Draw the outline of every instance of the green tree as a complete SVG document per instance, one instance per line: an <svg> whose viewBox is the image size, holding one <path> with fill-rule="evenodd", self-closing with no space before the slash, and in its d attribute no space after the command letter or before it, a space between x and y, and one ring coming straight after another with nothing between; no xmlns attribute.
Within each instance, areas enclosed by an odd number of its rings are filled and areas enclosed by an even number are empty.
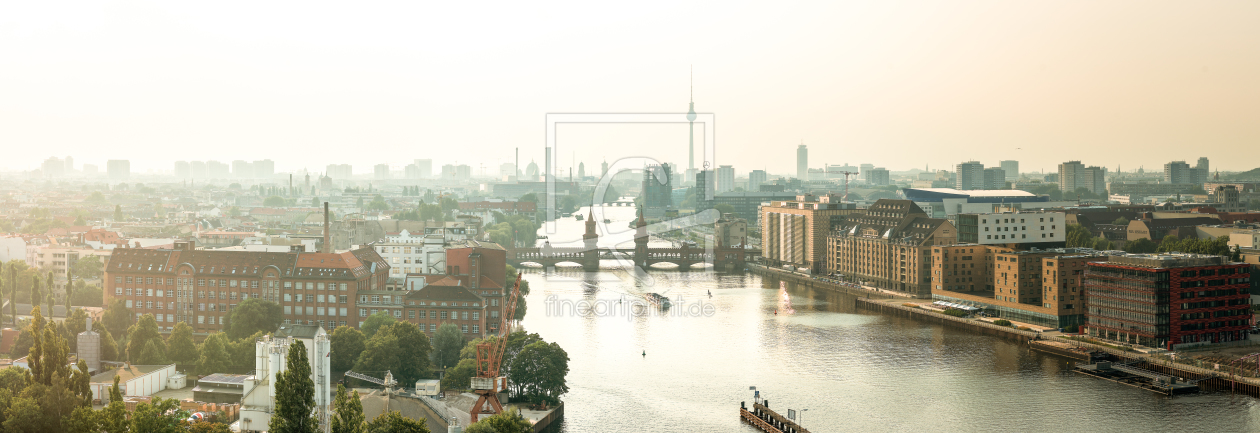
<svg viewBox="0 0 1260 433"><path fill-rule="evenodd" d="M476 361L473 359L460 359L456 365L445 369L445 373L442 378L440 386L444 389L464 390L469 389L471 385L470 380L476 373Z"/></svg>
<svg viewBox="0 0 1260 433"><path fill-rule="evenodd" d="M1117 225L1122 225L1126 226L1129 224L1130 220L1124 217L1119 217L1110 224Z"/></svg>
<svg viewBox="0 0 1260 433"><path fill-rule="evenodd" d="M390 207L381 195L375 195L373 199L367 206L367 210L371 210L380 211L389 210Z"/></svg>
<svg viewBox="0 0 1260 433"><path fill-rule="evenodd" d="M130 427L130 423L127 418L128 414L125 403L122 400L122 396L119 384L119 376L115 376L113 385L109 391L109 404L100 412L100 423L103 431L107 433L125 433L129 431Z"/></svg>
<svg viewBox="0 0 1260 433"><path fill-rule="evenodd" d="M217 332L208 336L201 345L197 365L197 369L198 374L205 375L222 372L226 372L229 367L231 362L227 346L230 344L225 334L221 332Z"/></svg>
<svg viewBox="0 0 1260 433"><path fill-rule="evenodd" d="M335 328L330 339L330 350L331 366L333 370L340 371L350 370L353 366L358 357L365 349L366 336L357 329L346 326L340 326Z"/></svg>
<svg viewBox="0 0 1260 433"><path fill-rule="evenodd" d="M97 414L90 406L82 406L75 409L62 425L66 433L99 433L101 429Z"/></svg>
<svg viewBox="0 0 1260 433"><path fill-rule="evenodd" d="M1095 243L1096 237L1091 233L1089 229L1082 225L1076 224L1069 224L1066 228L1066 234L1065 245L1069 248L1092 248Z"/></svg>
<svg viewBox="0 0 1260 433"><path fill-rule="evenodd" d="M1150 239L1140 238L1135 240L1126 242L1124 249L1127 253L1141 254L1156 253L1157 246Z"/></svg>
<svg viewBox="0 0 1260 433"><path fill-rule="evenodd" d="M369 339L375 335L379 329L392 325L395 321L394 317L390 314L386 312L379 312L368 317L360 328L364 334Z"/></svg>
<svg viewBox="0 0 1260 433"><path fill-rule="evenodd" d="M432 347L428 338L413 322L400 321L393 324L390 328L390 332L397 340L400 364L392 370L399 383L408 384L414 384L417 380L428 378L430 368L429 353Z"/></svg>
<svg viewBox="0 0 1260 433"><path fill-rule="evenodd" d="M33 339L30 347L28 351L28 367L31 372L33 381L39 383L48 384L43 382L44 373L43 364L44 355L43 344L43 330L45 323L40 311L40 307L36 306L32 308L32 321L26 330Z"/></svg>
<svg viewBox="0 0 1260 433"><path fill-rule="evenodd" d="M47 431L46 420L36 400L28 397L14 397L11 402L5 417L3 425L5 432L16 433L41 433Z"/></svg>
<svg viewBox="0 0 1260 433"><path fill-rule="evenodd" d="M83 405L90 405L93 397L90 385L91 375L85 360L80 359L76 367L72 372L68 384L70 391L80 399Z"/></svg>
<svg viewBox="0 0 1260 433"><path fill-rule="evenodd" d="M167 365L170 363L166 356L164 345L160 339L148 341L138 357L134 357L136 365Z"/></svg>
<svg viewBox="0 0 1260 433"><path fill-rule="evenodd" d="M568 392L566 377L569 371L568 364L569 358L567 354L558 344L539 341L524 347L513 359L508 370L510 379L518 393L531 401L555 404L559 402L560 396Z"/></svg>
<svg viewBox="0 0 1260 433"><path fill-rule="evenodd" d="M274 333L279 327L283 320L282 309L277 303L259 298L251 298L245 300L229 311L223 327L224 332L233 340L238 340L259 332L268 333Z"/></svg>
<svg viewBox="0 0 1260 433"><path fill-rule="evenodd" d="M213 422L201 421L193 423L189 426L188 433L232 433L228 425L218 422Z"/></svg>
<svg viewBox="0 0 1260 433"><path fill-rule="evenodd" d="M1175 235L1166 235L1159 244L1157 248L1157 252L1161 253L1178 251L1180 248L1180 239Z"/></svg>
<svg viewBox="0 0 1260 433"><path fill-rule="evenodd" d="M318 208L322 206L322 203L319 197L313 197L311 203L311 207L313 207Z"/></svg>
<svg viewBox="0 0 1260 433"><path fill-rule="evenodd" d="M331 433L364 433L365 416L363 412L362 402L356 390L348 395L345 386L339 384L334 402L334 412L331 417Z"/></svg>
<svg viewBox="0 0 1260 433"><path fill-rule="evenodd" d="M92 326L94 331L101 335L101 353L102 359L115 361L123 359L119 353L118 346L110 331L106 328L104 324L99 322L94 322Z"/></svg>
<svg viewBox="0 0 1260 433"><path fill-rule="evenodd" d="M734 213L734 209L731 205L724 203L714 205L713 209L716 210L721 214Z"/></svg>
<svg viewBox="0 0 1260 433"><path fill-rule="evenodd" d="M84 285L81 287L76 287L71 295L71 302L73 305L97 307L104 306L103 292L99 285ZM81 285L82 281L77 282Z"/></svg>
<svg viewBox="0 0 1260 433"><path fill-rule="evenodd" d="M139 403L131 416L131 430L135 432L154 433L184 433L183 422L190 415L187 411L181 410L179 400L175 399L165 399L156 396L152 401Z"/></svg>
<svg viewBox="0 0 1260 433"><path fill-rule="evenodd" d="M192 336L193 329L185 322L178 322L167 340L167 347L169 359L179 364L190 365L196 362L198 358L197 348Z"/></svg>
<svg viewBox="0 0 1260 433"><path fill-rule="evenodd" d="M150 342L156 342L157 348L164 358L166 349L165 344L161 336L159 328L152 314L145 314L140 317L138 321L128 329L127 359L134 364L141 364L141 358Z"/></svg>
<svg viewBox="0 0 1260 433"><path fill-rule="evenodd" d="M113 221L124 221L125 219L124 215L122 211L121 205L116 205L114 210L113 217Z"/></svg>
<svg viewBox="0 0 1260 433"><path fill-rule="evenodd" d="M383 413L371 421L367 423L365 430L368 433L430 433L430 431L425 423L423 417L419 420L415 420L402 416L396 411L388 411Z"/></svg>
<svg viewBox="0 0 1260 433"><path fill-rule="evenodd" d="M356 201L356 208L360 209L360 210L364 209L364 202L363 197L358 197Z"/></svg>
<svg viewBox="0 0 1260 433"><path fill-rule="evenodd" d="M134 322L134 314L126 307L122 299L116 299L108 307L103 315L103 320L105 327L113 335L117 335L124 338L128 329Z"/></svg>
<svg viewBox="0 0 1260 433"><path fill-rule="evenodd" d="M514 433L532 433L533 427L528 420L524 419L516 409L510 409L498 414L482 418L477 422L470 425L466 432L470 433L483 432ZM472 428L477 425L477 429Z"/></svg>
<svg viewBox="0 0 1260 433"><path fill-rule="evenodd" d="M232 342L228 347L228 352L231 359L229 369L236 373L246 373L254 369L255 365L256 347L255 342L266 334L260 331L252 335Z"/></svg>
<svg viewBox="0 0 1260 433"><path fill-rule="evenodd" d="M315 408L314 389L308 357L304 343L300 340L294 340L290 346L286 362L286 370L276 376L275 414L270 418L269 431L275 433L315 433L318 429L318 420L312 416Z"/></svg>
<svg viewBox="0 0 1260 433"><path fill-rule="evenodd" d="M283 197L273 195L268 197L264 200L263 205L267 207L284 207L287 202Z"/></svg>
<svg viewBox="0 0 1260 433"><path fill-rule="evenodd" d="M87 313L82 309L75 309L66 320L64 323L66 328L70 334L75 335L86 331L86 325Z"/></svg>
<svg viewBox="0 0 1260 433"><path fill-rule="evenodd" d="M93 280L99 278L103 272L103 263L100 256L90 255L76 261L72 267L71 274L76 277L88 280Z"/></svg>
<svg viewBox="0 0 1260 433"><path fill-rule="evenodd" d="M89 204L99 205L103 205L108 203L108 201L100 191L93 191L88 197L85 201Z"/></svg>
<svg viewBox="0 0 1260 433"><path fill-rule="evenodd" d="M456 365L459 359L459 353L464 345L464 340L463 335L458 327L451 323L443 323L437 330L432 341L433 345L433 357L435 365L442 368Z"/></svg>

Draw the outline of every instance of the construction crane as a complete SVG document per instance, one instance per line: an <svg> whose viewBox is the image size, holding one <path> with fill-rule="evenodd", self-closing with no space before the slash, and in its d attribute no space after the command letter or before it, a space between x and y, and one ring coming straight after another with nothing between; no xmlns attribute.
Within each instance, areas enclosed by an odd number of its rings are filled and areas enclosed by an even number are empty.
<svg viewBox="0 0 1260 433"><path fill-rule="evenodd" d="M842 200L849 201L849 176L861 174L858 172L842 171L838 173L845 176L845 192Z"/></svg>
<svg viewBox="0 0 1260 433"><path fill-rule="evenodd" d="M380 385L385 386L385 394L392 394L392 388L398 384L393 377L391 372L387 370L384 379L379 379L348 370L345 375L350 377L359 379Z"/></svg>
<svg viewBox="0 0 1260 433"><path fill-rule="evenodd" d="M518 301L521 276L519 272L515 283L504 302L504 306L498 338L488 343L481 343L476 346L476 376L471 379L471 387L479 397L472 407L469 413L471 422L475 423L481 414L495 414L503 412L503 408L496 394L506 389L506 378L499 375L507 339L510 334L510 323L514 319L516 306Z"/></svg>

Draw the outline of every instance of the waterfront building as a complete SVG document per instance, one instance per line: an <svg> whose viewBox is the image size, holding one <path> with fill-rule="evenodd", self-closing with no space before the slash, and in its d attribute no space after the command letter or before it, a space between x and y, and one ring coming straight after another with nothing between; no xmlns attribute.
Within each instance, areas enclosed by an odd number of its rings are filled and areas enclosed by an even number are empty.
<svg viewBox="0 0 1260 433"><path fill-rule="evenodd" d="M954 244L957 240L957 234L952 224L943 219L930 218L923 210L909 200L880 199L867 209L847 215L826 239L826 271L842 275L846 280L859 282L864 285L924 297L931 295L931 255L933 246Z"/></svg>
<svg viewBox="0 0 1260 433"><path fill-rule="evenodd" d="M969 214L957 214L958 242L988 245L1006 245L1018 248L1037 247L1041 248L1062 247L1065 241L1066 231L1066 215L1062 212L1037 212L1016 212Z"/></svg>
<svg viewBox="0 0 1260 433"><path fill-rule="evenodd" d="M643 205L647 218L656 219L661 219L667 210L673 208L671 181L673 176L671 164L666 163L658 165L650 165L643 170L644 175L642 183Z"/></svg>
<svg viewBox="0 0 1260 433"><path fill-rule="evenodd" d="M370 247L342 253L305 252L303 245L296 245L286 253L235 250L231 251L197 250L194 241L180 241L171 248L142 249L138 248L115 248L105 269L104 301L106 305L117 299L125 300L127 307L137 315L153 314L160 327L170 331L176 322L187 322L199 333L220 331L227 312L240 301L259 297L282 305L285 324L318 325L331 328L344 325L357 326L366 317L353 315L351 304L359 290L384 289L391 267Z"/></svg>
<svg viewBox="0 0 1260 433"><path fill-rule="evenodd" d="M748 224L746 219L737 217L731 213L724 213L715 224L714 229L714 236L719 248L741 247L747 244L747 230Z"/></svg>
<svg viewBox="0 0 1260 433"><path fill-rule="evenodd" d="M1251 264L1232 263L1221 256L1190 254L1125 254L1110 256L1107 261L1089 263L1086 275L1088 333L1091 337L1171 350L1207 344L1247 340L1251 316L1249 293Z"/></svg>
<svg viewBox="0 0 1260 433"><path fill-rule="evenodd" d="M1084 324L1084 306L1086 293L1082 288L1083 272L1088 262L1105 259L1105 254L1089 249L1043 249L1015 250L1006 246L966 244L933 247L932 293L933 299L970 305L983 309L989 314L1014 321L1052 328L1060 328Z"/></svg>
<svg viewBox="0 0 1260 433"><path fill-rule="evenodd" d="M799 195L794 200L772 201L760 207L760 220L762 237L762 255L770 266L791 266L795 268L806 268L813 272L822 272L825 268L825 261L827 254L826 238L829 232L842 224L846 215L854 214L860 212L853 203L843 203L837 195L816 196L810 195Z"/></svg>

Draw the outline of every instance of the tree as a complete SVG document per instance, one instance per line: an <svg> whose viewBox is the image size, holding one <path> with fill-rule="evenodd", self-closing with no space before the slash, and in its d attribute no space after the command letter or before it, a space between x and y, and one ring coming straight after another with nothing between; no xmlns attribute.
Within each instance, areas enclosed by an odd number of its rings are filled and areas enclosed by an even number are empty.
<svg viewBox="0 0 1260 433"><path fill-rule="evenodd" d="M185 322L177 323L167 341L168 356L170 360L179 364L188 365L195 363L198 358L197 348L192 338L192 327Z"/></svg>
<svg viewBox="0 0 1260 433"><path fill-rule="evenodd" d="M97 413L89 406L77 407L71 414L70 417L65 420L62 425L66 433L98 433L101 429Z"/></svg>
<svg viewBox="0 0 1260 433"><path fill-rule="evenodd" d="M238 373L246 373L254 369L255 365L256 347L255 342L266 334L260 331L250 336L238 340L232 341L228 348L228 352L231 360L228 368L233 372Z"/></svg>
<svg viewBox="0 0 1260 433"><path fill-rule="evenodd" d="M42 380L44 374L43 367L43 344L42 339L44 324L44 320L40 312L40 307L36 306L32 308L32 320L27 329L32 338L32 343L28 352L28 367L31 372L33 381L39 383L43 383Z"/></svg>
<svg viewBox="0 0 1260 433"><path fill-rule="evenodd" d="M90 255L76 261L72 267L71 272L73 276L88 280L98 279L103 273L103 265L100 256Z"/></svg>
<svg viewBox="0 0 1260 433"><path fill-rule="evenodd" d="M364 334L369 339L374 336L379 329L390 325L395 322L394 316L386 312L379 312L368 317L360 328Z"/></svg>
<svg viewBox="0 0 1260 433"><path fill-rule="evenodd" d="M372 210L381 211L388 210L390 207L381 195L375 195L373 199L367 206L367 210Z"/></svg>
<svg viewBox="0 0 1260 433"><path fill-rule="evenodd" d="M85 331L86 329L86 325L87 313L82 309L75 309L65 321L64 324L70 334L76 335Z"/></svg>
<svg viewBox="0 0 1260 433"><path fill-rule="evenodd" d="M1157 246L1150 239L1144 238L1140 238L1135 240L1127 242L1123 250L1129 253L1140 254L1156 253Z"/></svg>
<svg viewBox="0 0 1260 433"><path fill-rule="evenodd" d="M283 320L282 309L277 303L259 298L251 298L245 300L229 311L223 327L224 332L233 340L238 340L259 332L272 333L276 331Z"/></svg>
<svg viewBox="0 0 1260 433"><path fill-rule="evenodd" d="M456 365L459 360L459 352L464 345L463 335L460 330L456 325L449 323L443 323L437 330L432 341L433 345L433 359L436 366L443 368Z"/></svg>
<svg viewBox="0 0 1260 433"><path fill-rule="evenodd" d="M569 370L568 365L569 358L567 354L558 344L539 341L524 347L513 359L509 369L509 375L519 394L533 401L550 403L554 404L559 402L559 397L568 392L566 377Z"/></svg>
<svg viewBox="0 0 1260 433"><path fill-rule="evenodd" d="M1124 217L1119 217L1110 224L1117 225L1122 225L1126 226L1129 224L1130 220Z"/></svg>
<svg viewBox="0 0 1260 433"><path fill-rule="evenodd" d="M175 399L165 399L156 396L151 402L142 402L137 405L135 410L131 415L131 428L132 432L157 433L184 433L183 422L190 415L187 411L181 410L179 400Z"/></svg>
<svg viewBox="0 0 1260 433"><path fill-rule="evenodd" d="M108 203L107 199L104 196L100 191L94 191L85 199L86 203L98 205L103 205Z"/></svg>
<svg viewBox="0 0 1260 433"><path fill-rule="evenodd" d="M128 414L125 403L122 400L122 396L119 385L119 376L115 376L113 385L109 391L109 403L102 411L100 415L100 423L103 431L107 433L125 433L129 431L130 424L127 418Z"/></svg>
<svg viewBox="0 0 1260 433"><path fill-rule="evenodd" d="M96 285L82 285L81 288L77 285L70 297L72 305L99 307L104 305L102 289ZM75 283L82 284L82 280Z"/></svg>
<svg viewBox="0 0 1260 433"><path fill-rule="evenodd" d="M362 332L357 329L345 326L335 328L330 339L330 350L331 366L333 370L340 371L350 370L353 366L358 357L365 349L365 344L366 338Z"/></svg>
<svg viewBox="0 0 1260 433"><path fill-rule="evenodd" d="M188 431L190 433L231 433L229 426L220 422L198 421L200 422L195 422L190 425Z"/></svg>
<svg viewBox="0 0 1260 433"><path fill-rule="evenodd" d="M227 346L229 343L225 335L221 332L217 332L208 336L200 347L196 370L200 374L204 375L227 371L230 364L230 359Z"/></svg>
<svg viewBox="0 0 1260 433"><path fill-rule="evenodd" d="M169 365L169 360L166 356L164 345L160 339L148 341L139 356L132 358L136 359L135 363L139 365Z"/></svg>
<svg viewBox="0 0 1260 433"><path fill-rule="evenodd" d="M488 417L483 417L477 422L470 425L466 432L470 433L481 432L516 433L531 433L533 428L529 421L523 418L516 409L511 409ZM478 429L474 429L475 425Z"/></svg>
<svg viewBox="0 0 1260 433"><path fill-rule="evenodd" d="M334 412L331 417L331 433L363 433L365 418L361 400L356 390L348 395L344 386L339 384L334 402Z"/></svg>
<svg viewBox="0 0 1260 433"><path fill-rule="evenodd" d="M313 207L318 208L322 206L322 203L319 197L314 197L312 198L311 207Z"/></svg>
<svg viewBox="0 0 1260 433"><path fill-rule="evenodd" d="M105 327L112 335L125 336L128 329L134 322L134 314L126 307L122 299L116 299L108 307L103 315L103 320Z"/></svg>
<svg viewBox="0 0 1260 433"><path fill-rule="evenodd" d="M318 420L312 416L315 408L314 388L309 361L304 343L300 340L294 340L290 346L286 362L286 370L276 376L275 413L269 424L269 431L276 433L316 433L318 428Z"/></svg>
<svg viewBox="0 0 1260 433"><path fill-rule="evenodd" d="M363 197L358 197L356 201L356 208L360 209L360 210L364 209L364 202Z"/></svg>
<svg viewBox="0 0 1260 433"><path fill-rule="evenodd" d="M5 432L20 433L40 433L46 431L45 419L41 410L37 403L33 398L25 397L14 397L11 402L5 417L3 425Z"/></svg>
<svg viewBox="0 0 1260 433"><path fill-rule="evenodd" d="M124 221L125 219L124 215L121 208L121 205L116 205L115 208L113 215L113 220L116 221Z"/></svg>
<svg viewBox="0 0 1260 433"><path fill-rule="evenodd" d="M156 350L159 350L164 359L166 348L161 336L160 331L152 314L143 314L136 323L129 328L128 333L127 360L135 364L150 365L140 363L143 354L150 342L157 342Z"/></svg>
<svg viewBox="0 0 1260 433"><path fill-rule="evenodd" d="M400 363L397 368L391 370L398 381L404 384L412 384L421 379L427 378L430 370L429 354L431 347L428 337L412 322L401 321L393 324L390 328L390 332L396 338Z"/></svg>
<svg viewBox="0 0 1260 433"><path fill-rule="evenodd" d="M725 203L721 203L714 206L713 209L718 211L721 214L734 213L734 208L730 205Z"/></svg>
<svg viewBox="0 0 1260 433"><path fill-rule="evenodd" d="M1173 252L1179 250L1180 239L1175 235L1166 235L1161 241L1157 248L1157 252L1161 253L1168 252Z"/></svg>
<svg viewBox="0 0 1260 433"><path fill-rule="evenodd" d="M445 373L442 378L440 386L444 389L465 390L471 386L470 380L476 373L476 361L473 359L460 359L456 365L445 369Z"/></svg>
<svg viewBox="0 0 1260 433"><path fill-rule="evenodd" d="M1067 230L1065 242L1067 248L1092 248L1095 243L1095 236L1091 233L1089 229L1082 225L1078 224L1069 224L1066 229Z"/></svg>
<svg viewBox="0 0 1260 433"><path fill-rule="evenodd" d="M368 339L365 345L365 349L359 356L354 366L354 371L396 371L401 364L399 345L397 337L385 328ZM408 383L399 379L399 383Z"/></svg>
<svg viewBox="0 0 1260 433"><path fill-rule="evenodd" d="M263 205L267 207L284 207L287 203L285 199L279 196L273 195L268 197L264 200Z"/></svg>
<svg viewBox="0 0 1260 433"><path fill-rule="evenodd" d="M101 335L101 355L103 360L112 360L116 361L122 358L119 353L117 344L110 331L101 322L94 322L92 326L94 331Z"/></svg>
<svg viewBox="0 0 1260 433"><path fill-rule="evenodd" d="M388 411L383 413L371 421L367 423L365 431L368 433L431 433L423 419L415 420L402 416L396 411Z"/></svg>

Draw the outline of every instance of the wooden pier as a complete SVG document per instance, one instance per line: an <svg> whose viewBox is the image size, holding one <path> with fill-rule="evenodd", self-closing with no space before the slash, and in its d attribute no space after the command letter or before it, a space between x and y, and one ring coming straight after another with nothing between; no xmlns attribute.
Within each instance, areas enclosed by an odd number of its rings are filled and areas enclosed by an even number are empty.
<svg viewBox="0 0 1260 433"><path fill-rule="evenodd" d="M771 433L809 433L809 430L805 429L794 422L780 415L772 410L767 406L760 403L754 403L752 412L747 409L744 402L741 402L740 413L742 420L756 427L764 432Z"/></svg>

